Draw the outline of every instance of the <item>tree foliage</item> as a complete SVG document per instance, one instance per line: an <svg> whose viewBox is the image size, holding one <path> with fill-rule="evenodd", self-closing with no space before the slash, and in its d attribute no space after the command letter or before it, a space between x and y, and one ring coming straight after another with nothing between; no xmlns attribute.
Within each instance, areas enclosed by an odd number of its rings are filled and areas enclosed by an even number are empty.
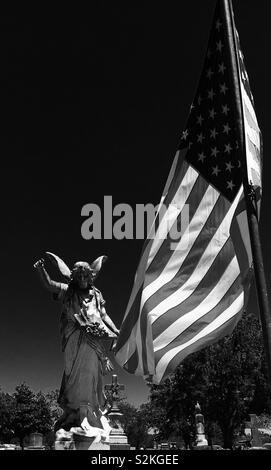
<svg viewBox="0 0 271 470"><path fill-rule="evenodd" d="M17 386L13 395L14 401L14 411L12 423L12 426L15 436L19 438L21 447L24 448L24 438L34 432L39 432L44 434L50 431L52 424L52 419L49 407L45 396L40 392L36 394L24 383Z"/></svg>
<svg viewBox="0 0 271 470"><path fill-rule="evenodd" d="M0 441L4 442L9 443L13 436L14 436L14 432L12 426L13 421L14 417L14 407L15 401L12 395L0 391Z"/></svg>
<svg viewBox="0 0 271 470"><path fill-rule="evenodd" d="M122 414L123 414L122 423L124 431L127 436L129 444L137 448L148 446L148 439L149 441L148 432L148 423L144 414L141 410L130 404L126 402L119 403L119 408Z"/></svg>
<svg viewBox="0 0 271 470"><path fill-rule="evenodd" d="M54 390L49 392L45 394L45 396L47 404L49 408L51 417L53 424L53 426L63 413L63 409L59 406L58 401L59 390Z"/></svg>
<svg viewBox="0 0 271 470"><path fill-rule="evenodd" d="M15 388L15 392L11 395L0 391L0 438L2 442L9 443L11 439L18 438L21 447L24 448L25 438L30 434L34 432L42 433L46 436L53 431L53 425L62 412L57 403L57 390L44 394L42 392L34 393L27 384L24 383L19 385Z"/></svg>

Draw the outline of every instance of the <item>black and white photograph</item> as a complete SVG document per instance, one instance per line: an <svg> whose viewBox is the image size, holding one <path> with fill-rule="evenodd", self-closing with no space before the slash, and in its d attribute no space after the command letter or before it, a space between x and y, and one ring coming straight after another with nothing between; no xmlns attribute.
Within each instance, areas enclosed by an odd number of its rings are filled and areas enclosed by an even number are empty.
<svg viewBox="0 0 271 470"><path fill-rule="evenodd" d="M17 450L16 455L34 455L23 451L45 451L61 458L57 450L83 451L88 464L124 467L136 464L179 464L192 462L194 457L219 461L225 456L240 462L271 449L271 228L269 211L271 202L271 120L271 73L269 65L270 23L268 3L249 0L219 0L159 3L108 2L101 0L85 6L24 8L1 14L1 160L2 172L0 382L0 450Z"/></svg>

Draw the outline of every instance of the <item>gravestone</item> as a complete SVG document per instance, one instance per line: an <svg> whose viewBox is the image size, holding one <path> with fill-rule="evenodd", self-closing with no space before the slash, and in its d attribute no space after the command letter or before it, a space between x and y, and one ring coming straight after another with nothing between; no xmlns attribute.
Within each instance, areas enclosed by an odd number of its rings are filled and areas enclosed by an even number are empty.
<svg viewBox="0 0 271 470"><path fill-rule="evenodd" d="M28 450L45 450L45 446L43 444L43 434L39 433L31 433L29 437L29 445L24 449Z"/></svg>
<svg viewBox="0 0 271 470"><path fill-rule="evenodd" d="M256 424L257 418L256 414L249 414L250 420L250 421L245 422L245 434L250 435L250 445L253 447L257 447L262 446L262 441L260 433L258 429L258 425Z"/></svg>
<svg viewBox="0 0 271 470"><path fill-rule="evenodd" d="M111 410L107 415L110 425L112 429L109 436L109 440L110 450L129 450L130 448L127 437L124 432L121 422L121 417L123 416L118 407L119 393L120 390L124 390L124 385L118 383L118 379L116 374L112 374L112 383L109 385L105 385L104 388L112 393L113 404Z"/></svg>

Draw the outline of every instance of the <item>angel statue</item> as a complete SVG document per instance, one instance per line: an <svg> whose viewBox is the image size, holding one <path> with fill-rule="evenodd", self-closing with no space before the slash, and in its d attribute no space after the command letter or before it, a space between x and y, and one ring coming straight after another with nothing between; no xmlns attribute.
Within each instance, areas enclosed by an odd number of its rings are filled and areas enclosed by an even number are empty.
<svg viewBox="0 0 271 470"><path fill-rule="evenodd" d="M114 369L103 345L103 339L110 338L117 338L119 331L106 312L105 303L101 292L93 285L107 257L102 255L90 264L86 262L76 262L71 271L61 258L50 252L46 252L47 256L57 267L67 282L56 282L51 279L44 267L44 259L38 260L34 265L45 287L53 293L53 298L62 302L62 310L60 322L60 330L62 345L62 349L64 353L64 371L58 401L63 410L63 414L55 425L55 433L59 430L70 431L71 428L79 428L84 432L96 428L104 429L105 413L105 399L102 376Z"/></svg>

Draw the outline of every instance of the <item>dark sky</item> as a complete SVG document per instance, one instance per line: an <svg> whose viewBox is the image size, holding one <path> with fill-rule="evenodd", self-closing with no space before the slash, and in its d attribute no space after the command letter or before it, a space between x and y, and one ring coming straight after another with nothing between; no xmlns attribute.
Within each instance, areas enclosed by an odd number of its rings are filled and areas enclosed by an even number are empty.
<svg viewBox="0 0 271 470"><path fill-rule="evenodd" d="M215 1L202 2L192 0L185 2L139 5L135 3L91 2L88 10L74 9L63 13L49 10L0 17L1 79L1 112L3 120L0 129L2 179L1 184L1 280L0 387L10 393L18 383L25 381L35 390L46 391L60 387L63 359L60 347L59 324L60 307L42 287L33 268L33 263L47 251L55 252L70 265L79 260L91 261L103 253L110 257L97 282L107 302L107 311L119 328L128 301L143 242L139 240L84 240L81 235L81 207L91 202L102 206L104 195L112 195L114 204L158 203L194 96L204 57ZM266 273L269 285L271 229L269 223L269 208L271 201L269 182L271 143L270 133L271 83L269 61L270 27L268 2L240 0L233 2L236 20L264 143L264 165L261 231ZM141 378L128 375L116 363L116 371L121 382L125 384L128 401L137 404L147 400L147 388ZM48 260L47 269L55 280L61 280ZM255 309L255 293L253 288L249 307Z"/></svg>

